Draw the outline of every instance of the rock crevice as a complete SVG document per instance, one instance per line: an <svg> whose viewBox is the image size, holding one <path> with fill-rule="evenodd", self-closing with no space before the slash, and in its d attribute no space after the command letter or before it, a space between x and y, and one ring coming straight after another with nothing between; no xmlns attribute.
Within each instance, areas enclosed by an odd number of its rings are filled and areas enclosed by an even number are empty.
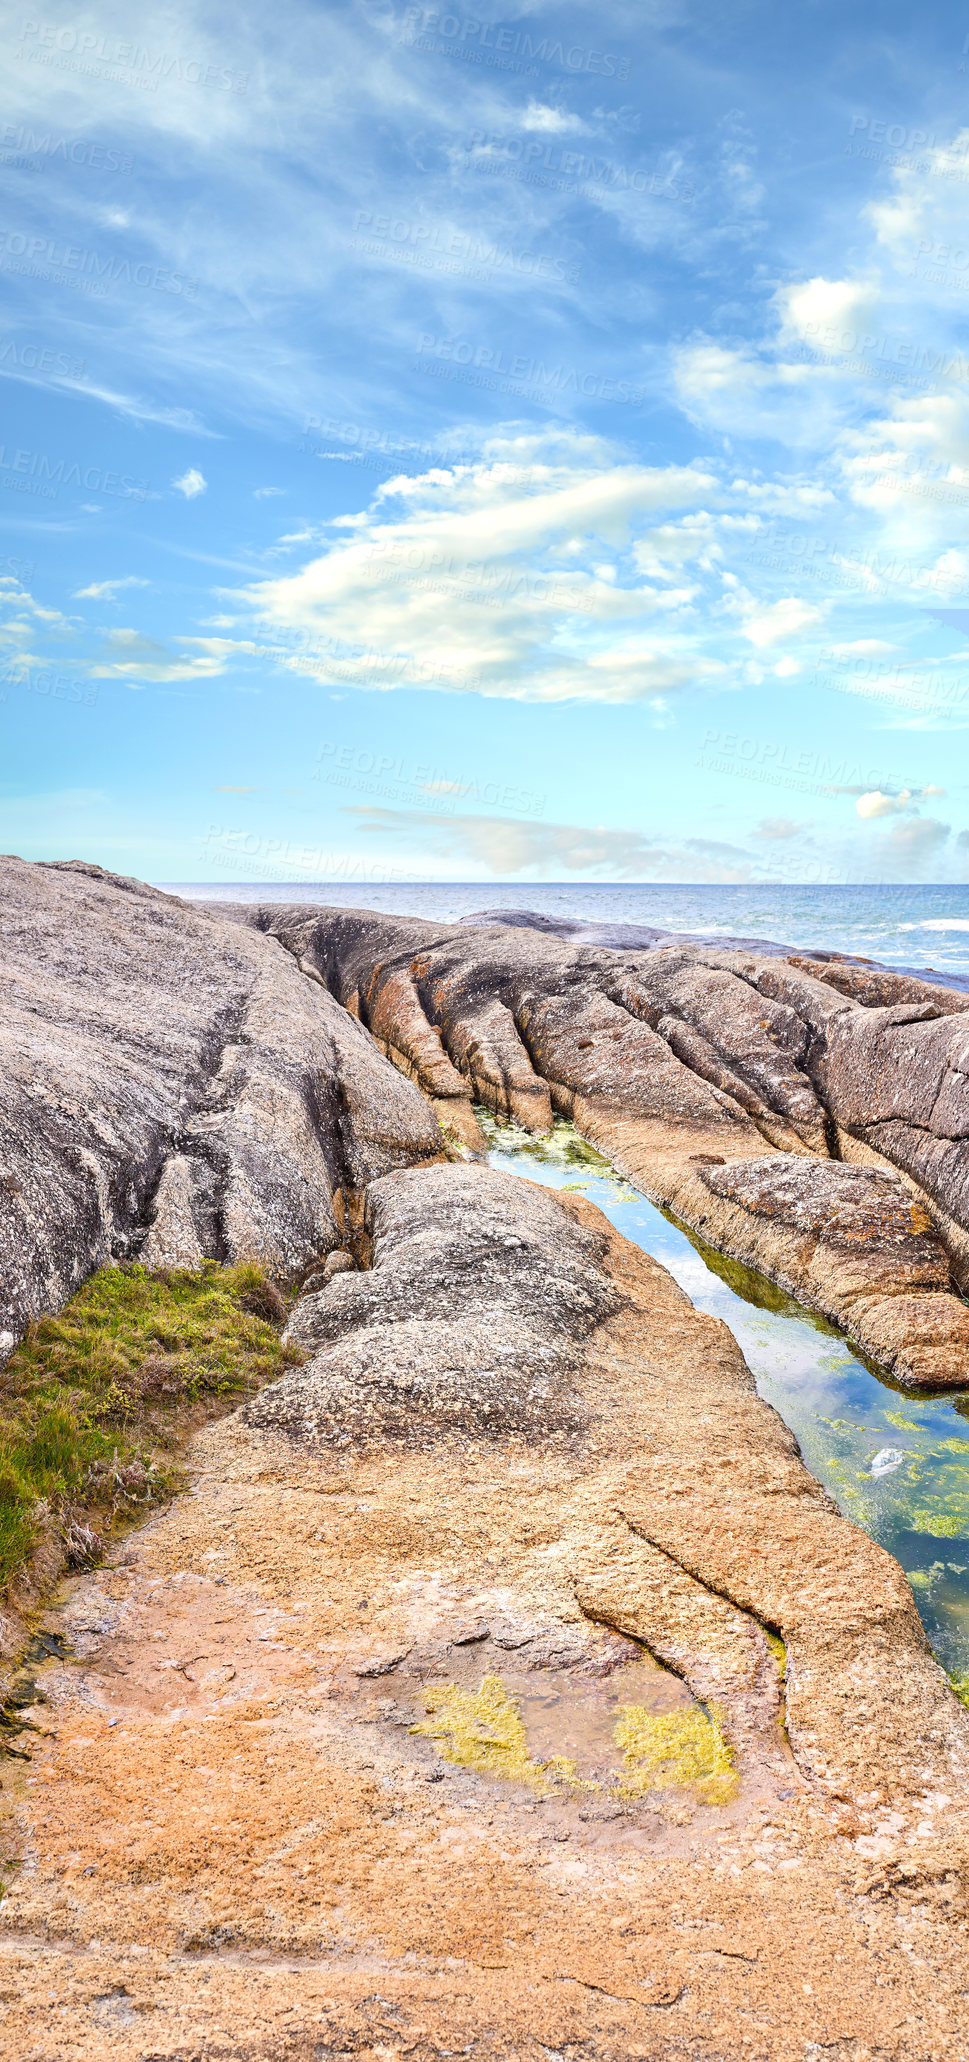
<svg viewBox="0 0 969 2062"><path fill-rule="evenodd" d="M659 938L653 951L584 943L577 929L566 943L545 920L441 926L365 912L268 905L235 913L275 935L343 1000L356 998L362 1020L435 1100L450 1129L473 1152L482 1150L471 1106L473 1097L531 1129L548 1129L553 1109L566 1115L648 1193L725 1252L753 1266L826 1315L898 1379L928 1386L969 1386L969 1313L950 1281L969 1284L969 998L908 977L771 946L764 954ZM807 1232L805 1210L823 1218L833 1183L858 1205L850 1266L842 1243ZM885 1235L877 1169L895 1170L897 1208L905 1213L905 1182L921 1213L917 1238ZM743 1163L737 1178L701 1179L698 1168ZM754 1164L773 1167L770 1209Z"/></svg>

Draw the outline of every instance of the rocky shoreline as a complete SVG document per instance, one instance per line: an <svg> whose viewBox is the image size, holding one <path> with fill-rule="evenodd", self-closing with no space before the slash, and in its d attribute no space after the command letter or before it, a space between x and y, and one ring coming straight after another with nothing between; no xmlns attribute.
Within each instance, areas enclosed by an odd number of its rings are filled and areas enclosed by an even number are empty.
<svg viewBox="0 0 969 2062"><path fill-rule="evenodd" d="M969 1168L965 1084L969 1061L968 997L905 976L839 959L664 943L639 951L568 942L533 926L435 925L359 911L236 904L232 914L282 942L303 971L322 981L431 1100L444 1127L472 1152L481 1150L472 1100L539 1132L560 1112L651 1196L727 1255L753 1266L832 1320L879 1365L905 1382L932 1387L969 1385L969 1312L960 1292L969 1280Z"/></svg>
<svg viewBox="0 0 969 2062"><path fill-rule="evenodd" d="M436 926L326 909L202 909L90 868L4 861L5 959L14 1000L5 1024L3 1274L8 1344L112 1256L167 1268L255 1260L301 1286L286 1336L303 1357L194 1441L190 1487L50 1606L23 1762L3 1777L27 1858L0 1908L1 2006L11 2050L36 2057L436 2055L783 2057L957 2057L965 1981L969 1716L929 1651L908 1585L894 1560L840 1515L755 1387L735 1340L583 1199L556 1195L485 1166L475 1101L538 1131L560 1110L652 1196L843 1324L881 1364L909 1383L969 1387L963 1064L965 997L843 962L665 944L648 951L562 940L522 926Z"/></svg>

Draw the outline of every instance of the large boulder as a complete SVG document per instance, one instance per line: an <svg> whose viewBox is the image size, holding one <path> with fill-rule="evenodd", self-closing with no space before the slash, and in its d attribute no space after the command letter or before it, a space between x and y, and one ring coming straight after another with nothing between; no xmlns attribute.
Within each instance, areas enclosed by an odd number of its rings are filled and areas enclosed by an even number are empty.
<svg viewBox="0 0 969 2062"><path fill-rule="evenodd" d="M339 1006L319 981L307 979L274 938L211 917L167 894L80 863L31 864L9 857L0 861L3 916L0 957L6 1001L0 1032L0 1330L6 1355L30 1318L58 1308L94 1267L136 1255L154 1264L254 1258L283 1275L342 1243L349 1200L376 1174L441 1153L440 1131L425 1099L387 1063L367 1031Z"/></svg>

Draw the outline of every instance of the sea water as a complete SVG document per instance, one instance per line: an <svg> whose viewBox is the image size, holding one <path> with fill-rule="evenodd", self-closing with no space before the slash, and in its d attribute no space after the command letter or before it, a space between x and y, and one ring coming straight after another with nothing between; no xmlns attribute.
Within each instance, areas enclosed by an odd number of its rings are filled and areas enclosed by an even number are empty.
<svg viewBox="0 0 969 2062"><path fill-rule="evenodd" d="M452 923L481 910L528 910L579 922L645 924L659 929L705 934L715 940L729 936L771 939L803 949L821 949L872 958L889 965L969 975L969 885L781 886L767 884L495 883L342 882L174 883L167 891L191 898L322 903Z"/></svg>
<svg viewBox="0 0 969 2062"><path fill-rule="evenodd" d="M579 1190L598 1206L623 1235L646 1250L668 1270L698 1308L723 1320L739 1343L760 1393L796 1435L806 1466L823 1483L844 1513L894 1555L908 1575L933 1651L969 1695L969 1395L917 1396L870 1369L837 1331L753 1271L725 1259L639 1193L561 1119L547 1138L538 1138L477 1111L491 1146L490 1164L554 1188Z"/></svg>

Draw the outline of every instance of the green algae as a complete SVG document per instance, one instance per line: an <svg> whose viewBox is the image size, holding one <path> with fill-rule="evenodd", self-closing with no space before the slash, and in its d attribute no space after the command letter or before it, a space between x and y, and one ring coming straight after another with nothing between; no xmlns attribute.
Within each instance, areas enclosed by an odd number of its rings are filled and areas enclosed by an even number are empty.
<svg viewBox="0 0 969 2062"><path fill-rule="evenodd" d="M641 1798L653 1790L692 1786L709 1805L725 1804L736 1794L737 1782L733 1754L723 1734L719 1718L696 1705L687 1710L657 1715L642 1707L629 1705L622 1708L612 1737L623 1752L623 1769L619 1793L628 1798Z"/></svg>
<svg viewBox="0 0 969 2062"><path fill-rule="evenodd" d="M560 1756L541 1763L529 1756L526 1732L516 1700L510 1696L498 1676L486 1676L476 1693L451 1684L430 1686L425 1692L426 1720L412 1727L410 1732L432 1738L447 1761L479 1773L524 1783L541 1795L550 1796L558 1789L594 1788L599 1786L580 1782L574 1762Z"/></svg>
<svg viewBox="0 0 969 2062"><path fill-rule="evenodd" d="M969 1513L951 1513L926 1511L917 1513L912 1516L909 1529L919 1534L940 1538L954 1538L969 1534Z"/></svg>
<svg viewBox="0 0 969 2062"><path fill-rule="evenodd" d="M424 1692L426 1718L410 1728L411 1733L431 1738L446 1761L475 1773L521 1783L541 1797L587 1792L603 1793L607 1785L580 1777L574 1761L561 1755L540 1761L530 1753L527 1733L518 1702L497 1675L488 1675L475 1692L451 1683L427 1686ZM724 1737L718 1716L698 1706L659 1715L638 1705L625 1705L618 1711L612 1740L623 1756L618 1786L607 1792L632 1802L656 1790L691 1789L702 1802L718 1806L732 1798L738 1788L732 1752Z"/></svg>

